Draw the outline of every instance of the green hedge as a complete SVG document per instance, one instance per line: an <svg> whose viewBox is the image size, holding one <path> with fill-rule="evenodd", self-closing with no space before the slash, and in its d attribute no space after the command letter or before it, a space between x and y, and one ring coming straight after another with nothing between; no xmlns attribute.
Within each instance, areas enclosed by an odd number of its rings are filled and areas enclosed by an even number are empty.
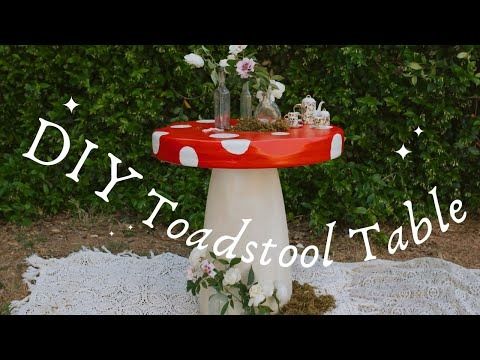
<svg viewBox="0 0 480 360"><path fill-rule="evenodd" d="M179 217L189 220L194 227L201 227L209 175L208 170L183 168L160 163L150 156L152 130L173 120L212 117L212 85L203 71L190 69L183 61L183 56L192 49L188 46L0 46L0 216L8 220L23 221L66 209L95 208L107 211L129 211L146 219L156 204L155 198L145 196L151 187L180 204L175 213L165 211L160 214L165 223ZM460 198L469 209L479 208L480 200L479 118L476 114L474 95L478 95L480 46L258 46L256 58L270 61L275 72L284 76L287 89L278 104L285 113L306 94L325 100L333 122L344 128L346 133L345 153L340 159L324 164L280 171L288 216L306 215L314 229L321 230L325 223L335 220L350 225L368 225L376 221L400 222L407 218L403 202L408 199L413 201L417 215L434 214L428 191L437 184L440 201L445 209L454 198ZM30 147L39 125L39 117L58 123L68 131L72 142L69 156L61 163L52 167L41 166L21 156ZM111 202L107 204L93 193L103 189L110 177L108 151L144 175L144 181L131 180L118 184L109 196ZM73 169L84 149L86 137L100 146L86 162L78 184L64 176ZM45 136L39 154L58 153L60 146L57 136ZM239 83L231 76L226 83L231 90L233 117L238 113ZM81 104L72 115L63 105L71 96ZM395 152L403 143L413 152L403 161ZM412 132L418 125L425 131L419 138ZM215 46L215 52L220 58L225 46Z"/></svg>

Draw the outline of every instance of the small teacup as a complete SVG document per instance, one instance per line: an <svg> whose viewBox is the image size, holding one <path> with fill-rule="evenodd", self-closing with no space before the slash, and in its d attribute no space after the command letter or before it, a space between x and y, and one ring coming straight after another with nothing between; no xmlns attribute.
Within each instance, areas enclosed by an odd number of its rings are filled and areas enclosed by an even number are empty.
<svg viewBox="0 0 480 360"><path fill-rule="evenodd" d="M290 127L300 127L301 125L301 115L299 112L293 111L295 112L290 112L286 114L285 114L284 118L288 121Z"/></svg>
<svg viewBox="0 0 480 360"><path fill-rule="evenodd" d="M331 125L330 124L330 119L324 116L316 116L314 117L313 126L311 127L322 128L328 128L327 126Z"/></svg>

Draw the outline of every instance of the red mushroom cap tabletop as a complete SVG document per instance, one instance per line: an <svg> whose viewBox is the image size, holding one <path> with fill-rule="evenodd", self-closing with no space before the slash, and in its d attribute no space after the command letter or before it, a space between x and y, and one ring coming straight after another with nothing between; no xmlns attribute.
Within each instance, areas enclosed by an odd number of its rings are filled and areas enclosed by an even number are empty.
<svg viewBox="0 0 480 360"><path fill-rule="evenodd" d="M344 138L344 133L341 128L333 126L327 126L320 129L312 128L308 125L298 128L291 128L285 132L275 132L213 131L214 125L214 120L198 120L193 121L173 123L166 127L155 130L152 136L152 149L157 159L171 163L185 166L205 168L223 168L240 169L263 168L279 168L300 166L329 161L340 156L343 150ZM232 124L236 123L233 119Z"/></svg>

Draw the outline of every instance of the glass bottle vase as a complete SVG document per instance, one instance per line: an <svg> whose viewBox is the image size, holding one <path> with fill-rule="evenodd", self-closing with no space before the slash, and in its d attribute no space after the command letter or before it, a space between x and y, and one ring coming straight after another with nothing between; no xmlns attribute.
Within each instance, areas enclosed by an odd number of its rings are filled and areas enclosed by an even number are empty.
<svg viewBox="0 0 480 360"><path fill-rule="evenodd" d="M251 94L249 90L249 82L247 81L243 84L242 91L240 97L240 120L250 119L252 116L252 98Z"/></svg>
<svg viewBox="0 0 480 360"><path fill-rule="evenodd" d="M270 88L268 91L263 93L263 96L255 110L254 118L259 121L263 123L273 123L281 119L281 113L276 103L272 99L273 97Z"/></svg>
<svg viewBox="0 0 480 360"><path fill-rule="evenodd" d="M221 129L230 129L230 94L229 90L225 87L225 71L221 66L218 70L218 86L214 93L214 109L215 127Z"/></svg>

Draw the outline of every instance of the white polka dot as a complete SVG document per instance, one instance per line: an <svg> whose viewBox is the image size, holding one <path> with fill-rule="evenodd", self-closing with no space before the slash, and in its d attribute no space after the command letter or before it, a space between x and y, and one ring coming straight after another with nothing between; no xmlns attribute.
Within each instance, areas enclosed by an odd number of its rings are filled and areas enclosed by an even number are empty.
<svg viewBox="0 0 480 360"><path fill-rule="evenodd" d="M198 120L195 122L200 123L215 123L215 120L210 120L204 119L206 120Z"/></svg>
<svg viewBox="0 0 480 360"><path fill-rule="evenodd" d="M341 135L339 134L335 134L332 139L331 146L330 154L330 158L333 159L337 158L341 155L342 151L342 146L343 140Z"/></svg>
<svg viewBox="0 0 480 360"><path fill-rule="evenodd" d="M197 167L198 165L198 158L197 154L193 148L188 146L184 146L180 151L179 154L180 163L185 166L193 167Z"/></svg>
<svg viewBox="0 0 480 360"><path fill-rule="evenodd" d="M168 132L160 131L155 131L152 135L152 150L156 155L159 151L160 143L160 138L161 136L169 134Z"/></svg>
<svg viewBox="0 0 480 360"><path fill-rule="evenodd" d="M285 136L291 134L287 132L272 132L271 135L278 136Z"/></svg>
<svg viewBox="0 0 480 360"><path fill-rule="evenodd" d="M239 134L227 133L218 133L210 135L211 138L223 139L227 139L239 137Z"/></svg>
<svg viewBox="0 0 480 360"><path fill-rule="evenodd" d="M174 125L170 126L171 128L180 129L185 128L189 128L193 126L186 124L180 124L178 125Z"/></svg>
<svg viewBox="0 0 480 360"><path fill-rule="evenodd" d="M230 153L237 155L240 155L245 153L248 149L250 144L250 140L240 139L237 139L233 140L225 140L221 141L222 147Z"/></svg>

